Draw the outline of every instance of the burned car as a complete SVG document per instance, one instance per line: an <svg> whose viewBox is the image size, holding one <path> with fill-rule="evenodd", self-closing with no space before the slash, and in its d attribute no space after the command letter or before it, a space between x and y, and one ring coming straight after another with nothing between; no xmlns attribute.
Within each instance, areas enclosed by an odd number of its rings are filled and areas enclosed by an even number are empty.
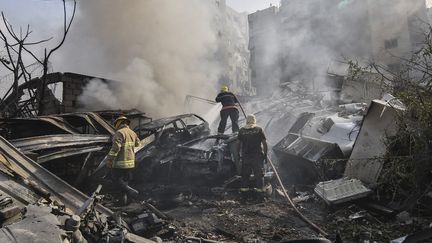
<svg viewBox="0 0 432 243"><path fill-rule="evenodd" d="M169 177L177 183L181 182L187 184L191 182L202 185L222 185L226 188L235 189L241 187L241 163L239 155L239 142L236 135L212 135L193 140L177 146L174 158L170 163ZM272 186L275 182L274 171L266 164L264 177L266 188L266 192L271 194ZM253 174L250 178L250 184L255 183Z"/></svg>
<svg viewBox="0 0 432 243"><path fill-rule="evenodd" d="M170 175L177 178L187 178L202 177L208 179L225 179L234 176L240 168L237 149L237 137L232 135L213 135L208 137L199 138L177 146L174 159L173 159L171 167Z"/></svg>
<svg viewBox="0 0 432 243"><path fill-rule="evenodd" d="M136 153L137 169L135 178L148 179L148 178L158 176L160 171L166 171L168 164L174 157L176 146L185 142L205 136L210 134L209 124L202 118L194 114L186 114L182 115L159 119L143 125L135 130L138 136L141 140L142 146Z"/></svg>

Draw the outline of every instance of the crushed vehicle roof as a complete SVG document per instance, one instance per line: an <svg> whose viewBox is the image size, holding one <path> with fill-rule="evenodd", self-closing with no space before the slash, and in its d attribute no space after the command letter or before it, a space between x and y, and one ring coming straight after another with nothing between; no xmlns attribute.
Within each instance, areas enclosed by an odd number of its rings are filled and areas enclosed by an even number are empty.
<svg viewBox="0 0 432 243"><path fill-rule="evenodd" d="M165 125L180 119L189 117L193 116L197 117L203 121L203 122L207 122L204 119L199 116L195 114L183 114L181 115L164 118L158 119L143 125L142 125L141 129L150 130L156 130L164 126Z"/></svg>
<svg viewBox="0 0 432 243"><path fill-rule="evenodd" d="M146 113L136 109L132 109L128 110L102 110L94 111L94 112L103 117L109 117L114 116L125 115L130 118L139 117L147 118L151 119L150 117L146 116Z"/></svg>

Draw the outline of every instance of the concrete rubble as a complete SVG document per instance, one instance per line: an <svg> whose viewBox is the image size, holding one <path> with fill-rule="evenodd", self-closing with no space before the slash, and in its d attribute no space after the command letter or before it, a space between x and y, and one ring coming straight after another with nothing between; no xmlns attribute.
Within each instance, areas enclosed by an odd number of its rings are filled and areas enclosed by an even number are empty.
<svg viewBox="0 0 432 243"><path fill-rule="evenodd" d="M330 235L319 234L310 229L283 204L284 194L275 181L275 173L267 164L265 178L267 198L263 201L244 200L239 194L241 162L238 155L236 134L212 135L214 125L195 114L186 114L153 120L138 110L120 111L74 112L28 118L0 118L0 214L2 222L0 241L30 242L34 241L71 242L290 242L286 240L325 237L329 239L346 238L348 243L355 238L369 236L379 241L411 236L412 231L399 229L404 224L391 221L398 211L380 203L374 197L377 180L381 173L383 160L378 160L386 154L385 137L395 133L395 116L405 108L388 95L381 100L342 103L338 100L326 99L321 95L310 93L297 82L284 85L269 99L250 99L243 102L246 110L253 111L265 130L272 149L271 157L277 164L294 202L301 212L325 229ZM111 145L111 137L114 133L112 122L123 113L132 119L132 126L143 144L136 151L137 163L132 186L139 189L140 194L125 205L118 191L113 187L110 173L104 166L104 159ZM411 225L424 224L428 219L408 216ZM315 242L330 242L324 238Z"/></svg>

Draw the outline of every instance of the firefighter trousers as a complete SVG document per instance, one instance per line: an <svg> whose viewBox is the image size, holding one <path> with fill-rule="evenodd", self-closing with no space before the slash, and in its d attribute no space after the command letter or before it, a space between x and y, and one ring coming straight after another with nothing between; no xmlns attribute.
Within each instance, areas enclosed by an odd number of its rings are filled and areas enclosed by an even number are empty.
<svg viewBox="0 0 432 243"><path fill-rule="evenodd" d="M220 113L221 119L219 124L218 131L219 134L223 134L225 131L225 130L227 123L228 117L230 117L232 125L232 132L235 133L239 131L238 118L239 120L239 113L238 109L234 108L227 108L229 109L224 109L220 111Z"/></svg>
<svg viewBox="0 0 432 243"><path fill-rule="evenodd" d="M264 159L265 159L263 154L258 154L251 156L243 157L242 164L242 174L241 172L242 180L242 188L248 188L250 187L249 183L250 177L253 172L254 176L254 185L251 187L254 187L258 189L262 189L264 186Z"/></svg>

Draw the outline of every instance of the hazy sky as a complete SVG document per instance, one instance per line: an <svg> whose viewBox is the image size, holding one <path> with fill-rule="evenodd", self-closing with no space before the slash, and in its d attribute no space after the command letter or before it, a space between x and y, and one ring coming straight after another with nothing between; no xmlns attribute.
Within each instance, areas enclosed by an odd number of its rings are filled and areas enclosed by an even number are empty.
<svg viewBox="0 0 432 243"><path fill-rule="evenodd" d="M272 4L275 5L279 5L280 0L227 0L227 4L230 6L234 9L240 12L247 12L252 13L258 10L261 10L269 7L271 3Z"/></svg>
<svg viewBox="0 0 432 243"><path fill-rule="evenodd" d="M0 10L6 12L6 15L12 20L24 23L31 23L34 18L50 19L47 22L48 27L56 23L58 19L52 19L53 15L48 13L59 13L59 6L61 10L60 0L0 0ZM226 0L228 5L239 12L246 12L250 13L267 8L272 4L275 5L279 5L280 0ZM428 7L432 7L432 0L426 0ZM27 14L15 14L22 11L27 12ZM54 18L60 18L55 15L54 14Z"/></svg>
<svg viewBox="0 0 432 243"><path fill-rule="evenodd" d="M0 0L0 11L3 11L10 22L14 24L15 27L21 26L25 27L29 23L34 31L30 39L37 40L54 36L53 30L60 31L60 24L62 20L62 6L60 0ZM279 5L280 0L226 0L227 4L239 12L246 12L250 13L267 8L272 4L275 5ZM426 0L428 7L432 7L432 0ZM35 23L44 23L44 25L37 24ZM89 0L78 0L81 1L91 1ZM77 25L72 27L77 28ZM0 55L2 54L0 49Z"/></svg>
<svg viewBox="0 0 432 243"><path fill-rule="evenodd" d="M245 11L251 13L255 12L255 11L264 9L270 6L270 4L277 5L279 5L280 1L281 0L226 0L228 5L240 12L244 12ZM432 0L426 0L427 6L428 7L432 7Z"/></svg>
<svg viewBox="0 0 432 243"><path fill-rule="evenodd" d="M50 28L57 24L59 19L61 20L61 0L0 0L0 11L4 11L6 15L12 23L23 25L34 22L35 19L42 20L46 20L46 28ZM250 13L267 8L272 4L275 5L279 5L280 0L226 0L228 5L239 12L246 12ZM24 12L26 14L20 14Z"/></svg>

